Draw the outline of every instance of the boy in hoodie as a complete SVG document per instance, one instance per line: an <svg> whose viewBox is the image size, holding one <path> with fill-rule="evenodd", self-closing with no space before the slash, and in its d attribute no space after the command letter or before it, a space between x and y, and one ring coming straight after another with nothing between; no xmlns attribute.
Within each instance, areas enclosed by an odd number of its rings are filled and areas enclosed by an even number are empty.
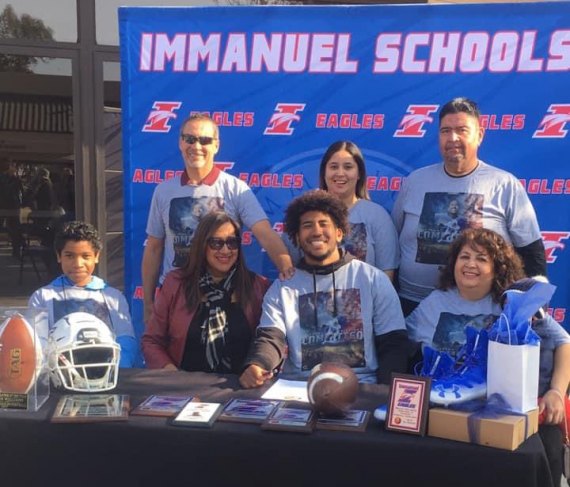
<svg viewBox="0 0 570 487"><path fill-rule="evenodd" d="M392 372L406 372L408 339L398 297L390 281L383 272L344 253L338 246L348 230L348 214L346 206L336 197L323 190L315 190L306 193L292 201L286 210L285 225L289 238L303 250L304 257L299 261L294 277L285 281L275 281L264 298L261 320L245 364L245 369L239 380L244 388L258 387L273 376L274 371L279 367L287 378L307 378L314 366L324 361L342 362L350 366L362 382L388 383Z"/></svg>
<svg viewBox="0 0 570 487"><path fill-rule="evenodd" d="M29 300L29 306L47 308L50 328L61 318L71 313L80 311L90 313L106 323L114 333L121 348L120 367L133 367L137 354L137 346L127 302L120 291L107 285L104 280L92 274L99 260L102 244L97 231L91 224L78 221L73 221L68 223L56 234L54 244L58 262L61 266L63 274L47 285L35 291Z"/></svg>

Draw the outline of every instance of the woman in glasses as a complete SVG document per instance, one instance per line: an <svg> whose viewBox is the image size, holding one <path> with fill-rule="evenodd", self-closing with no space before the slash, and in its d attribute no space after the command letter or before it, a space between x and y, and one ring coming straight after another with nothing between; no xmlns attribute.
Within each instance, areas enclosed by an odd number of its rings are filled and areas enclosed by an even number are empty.
<svg viewBox="0 0 570 487"><path fill-rule="evenodd" d="M358 259L372 265L386 273L392 281L394 272L399 265L400 257L397 233L391 218L387 211L381 206L371 201L366 185L367 176L364 158L357 145L349 141L337 141L330 145L321 160L319 172L319 188L333 194L343 201L349 210L350 233L344 239L343 246L349 253ZM300 257L300 252L290 241L284 240L294 261L298 261Z"/></svg>
<svg viewBox="0 0 570 487"><path fill-rule="evenodd" d="M196 230L186 264L183 268L174 270L168 274L160 291L155 299L153 312L142 339L142 345L147 367L225 373L239 373L261 314L261 304L269 283L267 279L248 270L241 249L240 226L224 212L212 212L202 218Z"/></svg>

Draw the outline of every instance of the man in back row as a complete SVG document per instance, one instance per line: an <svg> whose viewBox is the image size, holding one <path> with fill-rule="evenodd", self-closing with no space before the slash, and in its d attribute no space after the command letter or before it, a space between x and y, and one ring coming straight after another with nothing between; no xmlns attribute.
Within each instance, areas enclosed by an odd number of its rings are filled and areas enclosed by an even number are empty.
<svg viewBox="0 0 570 487"><path fill-rule="evenodd" d="M272 229L267 217L252 191L243 181L218 169L214 164L214 157L219 149L219 130L214 121L206 115L191 115L184 121L180 132L179 147L186 168L180 178L173 178L158 185L153 195L146 231L148 236L142 259L142 275L144 299L144 322L150 317L156 287L164 278L167 273L174 268L184 265L194 232L202 216L214 210L223 210L241 224L249 227L278 269L281 277L289 277L294 271L293 264L286 248L278 234Z"/></svg>
<svg viewBox="0 0 570 487"><path fill-rule="evenodd" d="M464 228L487 228L497 232L513 245L522 258L527 275L546 275L545 252L535 212L523 187L514 175L489 165L478 159L477 153L484 136L484 128L479 124L480 113L476 103L466 98L457 98L443 105L439 115L439 146L443 162L415 170L407 177L397 198L392 212L392 216L399 235L401 258L399 273L399 293L405 317L434 289L438 281L440 266L446 263L448 246Z"/></svg>

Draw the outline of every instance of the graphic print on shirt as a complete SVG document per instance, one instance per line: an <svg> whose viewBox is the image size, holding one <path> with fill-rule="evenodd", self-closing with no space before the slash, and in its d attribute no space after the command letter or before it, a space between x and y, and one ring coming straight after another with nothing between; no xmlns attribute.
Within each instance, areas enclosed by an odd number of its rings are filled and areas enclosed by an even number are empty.
<svg viewBox="0 0 570 487"><path fill-rule="evenodd" d="M467 228L482 228L483 218L482 210L485 197L481 194L455 193L426 193L424 199L417 230L417 249L416 262L428 264L444 265L447 261L448 247L459 234L463 230Z"/></svg>
<svg viewBox="0 0 570 487"><path fill-rule="evenodd" d="M302 370L309 370L317 364L326 361L332 361L341 362L352 367L365 367L364 336L363 322L361 312L360 289L335 290L337 314L334 314L334 300L332 292L321 292L306 294L299 297L299 316L301 332L301 352Z"/></svg>
<svg viewBox="0 0 570 487"><path fill-rule="evenodd" d="M481 314L473 316L462 314L455 314L443 311L440 315L432 341L434 349L447 352L455 358L459 350L465 343L465 326L470 325L478 329L485 329L491 326L498 317L492 314Z"/></svg>
<svg viewBox="0 0 570 487"><path fill-rule="evenodd" d="M61 318L71 313L78 312L83 312L91 314L95 316L108 325L111 330L113 330L113 324L111 321L109 311L105 303L91 299L76 299L68 297L66 300L53 300L53 307L54 323L58 321Z"/></svg>
<svg viewBox="0 0 570 487"><path fill-rule="evenodd" d="M199 198L189 197L173 198L170 203L169 218L169 228L174 234L174 259L172 263L173 267L182 267L186 262L192 238L200 220L203 216L212 211L224 210L224 203L221 197L204 196Z"/></svg>
<svg viewBox="0 0 570 487"><path fill-rule="evenodd" d="M349 223L350 228L349 233L343 241L341 245L344 246L344 249L360 261L366 262L367 250L367 232L365 223Z"/></svg>

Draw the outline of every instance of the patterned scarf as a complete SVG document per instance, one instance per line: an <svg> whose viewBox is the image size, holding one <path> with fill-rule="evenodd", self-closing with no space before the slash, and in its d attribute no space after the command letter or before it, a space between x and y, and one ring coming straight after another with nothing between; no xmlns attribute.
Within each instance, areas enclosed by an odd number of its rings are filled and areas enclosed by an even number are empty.
<svg viewBox="0 0 570 487"><path fill-rule="evenodd" d="M209 271L200 277L199 284L200 290L206 298L205 306L208 308L208 314L201 328L202 332L201 338L206 350L206 358L211 371L228 372L231 370L230 358L222 356L226 341L226 335L228 332L227 315L226 311L231 301L231 297L233 290L233 277L237 268L234 267L223 280L215 284ZM218 369L221 363L221 370Z"/></svg>

